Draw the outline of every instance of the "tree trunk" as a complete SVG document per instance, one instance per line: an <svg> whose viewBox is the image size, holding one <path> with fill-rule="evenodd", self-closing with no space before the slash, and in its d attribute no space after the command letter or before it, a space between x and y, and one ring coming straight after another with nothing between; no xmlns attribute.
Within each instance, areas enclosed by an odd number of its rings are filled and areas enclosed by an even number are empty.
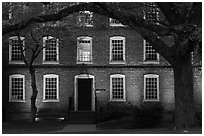
<svg viewBox="0 0 204 136"><path fill-rule="evenodd" d="M191 60L191 55L189 54L186 56L188 57L178 58L178 56L173 66L174 74L175 98L175 106L174 121L176 129L183 129L188 130L190 126L192 126L193 125L195 120L194 111L194 106L193 83L193 74Z"/></svg>
<svg viewBox="0 0 204 136"><path fill-rule="evenodd" d="M30 65L29 70L31 77L31 83L32 89L31 104L31 121L34 122L35 122L35 117L37 112L37 108L35 104L36 104L36 100L38 92L37 89L36 81L35 72L34 68L31 66Z"/></svg>

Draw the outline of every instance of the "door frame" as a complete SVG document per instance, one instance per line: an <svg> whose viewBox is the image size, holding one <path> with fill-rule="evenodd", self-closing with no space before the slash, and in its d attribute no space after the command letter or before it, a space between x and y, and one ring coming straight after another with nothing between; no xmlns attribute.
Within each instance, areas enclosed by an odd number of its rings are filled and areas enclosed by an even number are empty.
<svg viewBox="0 0 204 136"><path fill-rule="evenodd" d="M91 102L91 107L92 111L95 111L95 86L94 77L93 75L83 74L79 74L81 75L76 75L74 78L74 111L78 111L78 79L92 79L92 91L91 95L92 94L91 100L92 104Z"/></svg>

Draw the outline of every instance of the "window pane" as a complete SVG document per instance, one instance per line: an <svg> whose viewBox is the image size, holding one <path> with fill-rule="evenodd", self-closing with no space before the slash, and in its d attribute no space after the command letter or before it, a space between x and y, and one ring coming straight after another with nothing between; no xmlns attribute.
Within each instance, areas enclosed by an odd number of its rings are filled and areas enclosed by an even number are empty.
<svg viewBox="0 0 204 136"><path fill-rule="evenodd" d="M80 11L78 14L78 24L79 26L92 27L93 25L93 13L88 11Z"/></svg>
<svg viewBox="0 0 204 136"><path fill-rule="evenodd" d="M57 78L45 78L45 99L48 100L56 100L57 98Z"/></svg>
<svg viewBox="0 0 204 136"><path fill-rule="evenodd" d="M112 99L123 100L124 98L124 91L123 82L123 78L112 78Z"/></svg>
<svg viewBox="0 0 204 136"><path fill-rule="evenodd" d="M21 54L20 45L18 44L18 40L14 39L10 39L11 49L11 61L23 61L23 58Z"/></svg>
<svg viewBox="0 0 204 136"><path fill-rule="evenodd" d="M158 61L157 57L157 53L156 52L154 48L153 50L153 47L147 42L146 41L145 48L145 60L148 61Z"/></svg>
<svg viewBox="0 0 204 136"><path fill-rule="evenodd" d="M123 43L124 40L112 40L111 43L112 41L111 45L112 43L112 49L111 54L112 52L112 61L124 61L123 55L124 57L124 50L123 52L124 44L123 46L124 41Z"/></svg>
<svg viewBox="0 0 204 136"><path fill-rule="evenodd" d="M146 81L146 91L145 89L146 94L146 98L144 99L149 100L157 100L158 99L157 96L157 87L158 83L157 82L157 78L146 78L145 83Z"/></svg>
<svg viewBox="0 0 204 136"><path fill-rule="evenodd" d="M78 41L78 49L77 47L78 51L78 61L81 62L90 62L92 57L91 50L91 40L81 39L79 40Z"/></svg>
<svg viewBox="0 0 204 136"><path fill-rule="evenodd" d="M57 40L55 39L49 39L45 41L46 46L45 51L45 61L58 61L57 58L57 47L58 49L57 44Z"/></svg>
<svg viewBox="0 0 204 136"><path fill-rule="evenodd" d="M23 100L23 78L11 78L11 99L14 100Z"/></svg>

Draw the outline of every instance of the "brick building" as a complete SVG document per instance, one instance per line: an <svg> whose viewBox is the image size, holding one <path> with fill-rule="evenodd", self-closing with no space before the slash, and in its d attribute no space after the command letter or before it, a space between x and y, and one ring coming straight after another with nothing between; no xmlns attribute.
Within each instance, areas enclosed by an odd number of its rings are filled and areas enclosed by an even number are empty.
<svg viewBox="0 0 204 136"><path fill-rule="evenodd" d="M42 47L48 43L52 44L49 48L45 48L39 55L35 61L34 66L36 70L36 75L38 94L36 104L38 109L38 113L54 114L60 117L67 118L70 110L83 113L83 111L95 111L96 107L103 107L104 104L112 101L125 103L127 102L135 105L139 105L145 101L153 102L158 101L162 103L166 110L174 110L174 84L172 68L164 58L155 52L151 45L148 44L140 35L130 28L121 24L116 20L85 11L69 16L75 26L68 30L69 35L59 36L57 32L53 34L45 33L42 39ZM32 91L28 69L24 65L17 43L17 38L14 34L3 38L3 81L2 85L3 95L3 114L6 119L27 119L30 111L30 99ZM201 103L201 77L196 75L197 72L195 68L195 93L196 103ZM146 13L145 18L153 21L159 19L160 15L157 8L150 13ZM25 46L33 44L27 34L22 34L21 38L24 42ZM25 52L25 56L29 56L29 52Z"/></svg>

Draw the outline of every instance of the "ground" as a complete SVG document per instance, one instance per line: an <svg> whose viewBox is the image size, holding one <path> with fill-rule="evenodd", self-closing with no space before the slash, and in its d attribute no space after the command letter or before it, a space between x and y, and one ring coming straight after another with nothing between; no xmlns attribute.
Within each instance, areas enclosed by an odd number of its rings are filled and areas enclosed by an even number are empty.
<svg viewBox="0 0 204 136"><path fill-rule="evenodd" d="M71 133L77 133L81 134L85 133L100 134L187 134L202 134L202 127L197 127L193 128L187 132L185 132L182 130L176 131L168 127L151 128L147 129L103 129L99 127L96 127L96 124L67 124L67 122L51 122L47 121L49 122L38 122L34 123L24 122L3 122L2 125L2 133L5 134L47 134L62 133L66 134Z"/></svg>

